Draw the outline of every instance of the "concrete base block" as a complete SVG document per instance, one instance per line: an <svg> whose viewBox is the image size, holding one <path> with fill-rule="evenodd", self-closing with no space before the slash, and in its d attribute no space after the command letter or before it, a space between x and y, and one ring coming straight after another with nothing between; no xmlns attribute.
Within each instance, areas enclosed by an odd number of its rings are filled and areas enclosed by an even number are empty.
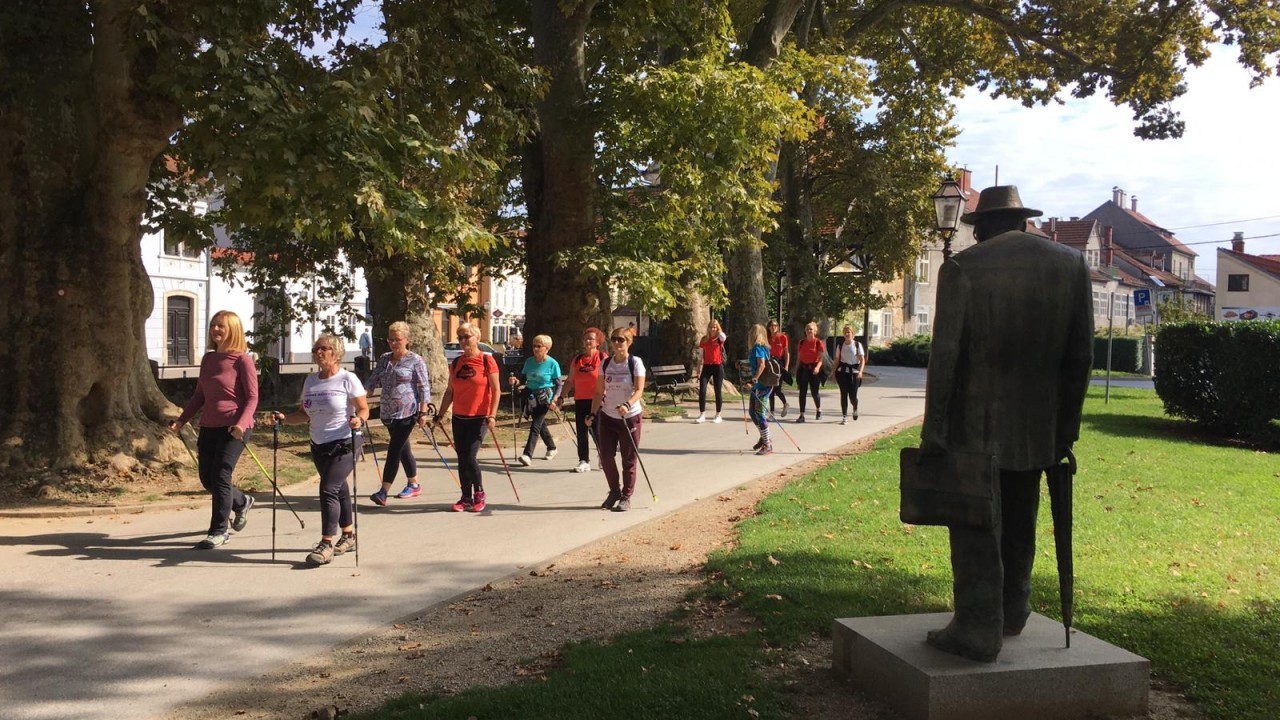
<svg viewBox="0 0 1280 720"><path fill-rule="evenodd" d="M979 663L938 651L925 643L926 631L943 627L950 621L951 613L837 619L833 624L834 669L860 690L883 701L910 720L1082 720L1100 715L1118 717L1146 714L1149 689L1149 661L1080 631L1072 631L1072 647L1065 648L1062 624L1033 612L1021 636L1007 637L996 663Z"/></svg>

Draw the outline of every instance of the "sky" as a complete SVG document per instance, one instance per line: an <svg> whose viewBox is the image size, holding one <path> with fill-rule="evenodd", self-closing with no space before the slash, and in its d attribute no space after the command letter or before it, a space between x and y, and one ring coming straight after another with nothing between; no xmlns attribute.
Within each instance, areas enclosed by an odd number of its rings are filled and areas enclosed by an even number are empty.
<svg viewBox="0 0 1280 720"><path fill-rule="evenodd" d="M1218 47L1204 66L1188 71L1188 92L1173 105L1187 125L1181 139L1149 141L1134 137L1131 111L1098 97L1047 107L1027 108L1006 99L996 100L972 90L957 105L955 124L963 131L947 157L953 164L971 169L975 189L995 185L997 165L1000 184L1016 184L1024 204L1044 211L1044 218L1083 216L1110 199L1116 185L1138 200L1137 210L1168 230L1197 253L1196 274L1216 285L1216 247L1229 248L1234 231L1244 231L1249 254L1280 254L1280 183L1270 184L1280 168L1280 144L1273 136L1280 117L1280 78L1272 77L1261 86L1249 89L1250 74L1236 62L1232 47Z"/></svg>

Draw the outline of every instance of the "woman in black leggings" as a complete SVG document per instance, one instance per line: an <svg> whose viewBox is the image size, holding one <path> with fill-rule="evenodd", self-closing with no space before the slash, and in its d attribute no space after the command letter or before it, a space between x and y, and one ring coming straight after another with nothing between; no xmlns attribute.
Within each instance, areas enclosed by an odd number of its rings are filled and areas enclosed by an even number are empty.
<svg viewBox="0 0 1280 720"><path fill-rule="evenodd" d="M407 485L395 496L401 499L416 497L422 492L417 477L417 466L410 441L411 433L418 427L425 428L428 421L427 409L431 400L428 371L422 358L409 350L409 325L401 320L389 325L387 340L391 350L380 357L375 370L366 383L366 390L371 391L378 386L382 388L379 411L380 418L389 431L390 439L387 448L381 487L369 497L377 505L386 506L389 491L397 476L400 466L404 467Z"/></svg>
<svg viewBox="0 0 1280 720"><path fill-rule="evenodd" d="M702 367L699 377L699 407L700 413L694 422L701 423L705 422L706 397L708 383L713 383L715 399L715 411L714 423L722 422L721 412L722 406L722 386L724 375L724 351L726 336L717 320L713 318L708 325L706 333L698 342L702 353Z"/></svg>
<svg viewBox="0 0 1280 720"><path fill-rule="evenodd" d="M799 415L796 420L797 424L805 422L806 395L811 394L814 401L815 419L821 419L819 388L823 371L823 343L817 336L818 328L816 322L811 321L805 325L805 337L798 345L798 364L796 376L799 396Z"/></svg>

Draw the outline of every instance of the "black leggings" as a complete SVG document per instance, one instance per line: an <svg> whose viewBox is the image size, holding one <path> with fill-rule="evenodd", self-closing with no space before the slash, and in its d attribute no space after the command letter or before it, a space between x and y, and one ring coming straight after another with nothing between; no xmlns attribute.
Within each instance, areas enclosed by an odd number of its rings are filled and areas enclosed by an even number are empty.
<svg viewBox="0 0 1280 720"><path fill-rule="evenodd" d="M389 486L394 483L401 465L403 464L406 476L410 482L416 482L417 472L416 460L413 454L410 439L411 435L417 424L416 417L411 416L406 418L390 419L384 419L383 423L389 431L390 439L387 446L385 464L383 470L382 482L384 486Z"/></svg>
<svg viewBox="0 0 1280 720"><path fill-rule="evenodd" d="M233 485L233 473L245 445L230 435L227 427L205 427L201 426L197 439L198 461L198 472L201 485L212 494L212 508L208 534L218 535L227 533L229 527L228 520L232 510L242 510L247 502L245 494ZM249 436L247 431L244 436L246 442Z"/></svg>
<svg viewBox="0 0 1280 720"><path fill-rule="evenodd" d="M813 366L808 364L799 364L796 375L799 397L799 411L803 414L806 408L806 394L811 392L816 410L820 410L819 386L821 380L820 373L813 372Z"/></svg>
<svg viewBox="0 0 1280 720"><path fill-rule="evenodd" d="M588 432L592 438L598 446L599 440L598 431L595 424L588 426L585 421L590 414L592 399L576 399L574 404L578 457L580 463L589 463Z"/></svg>
<svg viewBox="0 0 1280 720"><path fill-rule="evenodd" d="M452 419L453 438L458 459L458 470L463 498L469 501L473 500L476 492L482 492L483 488L481 471L478 459L478 453L481 447L486 426L486 417L460 417L455 415Z"/></svg>
<svg viewBox="0 0 1280 720"><path fill-rule="evenodd" d="M842 364L838 367L836 377L840 389L841 407L842 415L848 415L850 400L855 413L858 409L858 390L862 381L857 375L857 366Z"/></svg>
<svg viewBox="0 0 1280 720"><path fill-rule="evenodd" d="M699 380L699 407L700 413L705 412L707 387L708 381L714 381L716 415L720 414L722 407L722 386L724 374L723 364L708 364L704 363L701 370Z"/></svg>
<svg viewBox="0 0 1280 720"><path fill-rule="evenodd" d="M322 537L336 537L340 528L350 527L354 523L351 492L346 481L347 477L353 473L355 468L354 458L359 454L363 440L358 434L355 438L354 451L351 438L320 444L311 443L312 460L320 476L319 498L321 505Z"/></svg>
<svg viewBox="0 0 1280 720"><path fill-rule="evenodd" d="M773 387L769 396L770 412L774 411L776 404L776 402L780 400L785 408L787 407L787 401L783 394L784 383L779 381L778 385ZM778 358L780 365L782 361L781 358Z"/></svg>

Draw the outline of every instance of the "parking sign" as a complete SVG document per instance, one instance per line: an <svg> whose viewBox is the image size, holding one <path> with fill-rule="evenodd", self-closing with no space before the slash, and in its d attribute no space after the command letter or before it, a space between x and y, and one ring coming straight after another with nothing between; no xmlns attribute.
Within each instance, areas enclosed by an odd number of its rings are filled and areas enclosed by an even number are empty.
<svg viewBox="0 0 1280 720"><path fill-rule="evenodd" d="M1136 317L1140 320L1149 320L1153 313L1153 308L1151 300L1151 293L1150 289L1136 289L1133 293L1133 297Z"/></svg>

